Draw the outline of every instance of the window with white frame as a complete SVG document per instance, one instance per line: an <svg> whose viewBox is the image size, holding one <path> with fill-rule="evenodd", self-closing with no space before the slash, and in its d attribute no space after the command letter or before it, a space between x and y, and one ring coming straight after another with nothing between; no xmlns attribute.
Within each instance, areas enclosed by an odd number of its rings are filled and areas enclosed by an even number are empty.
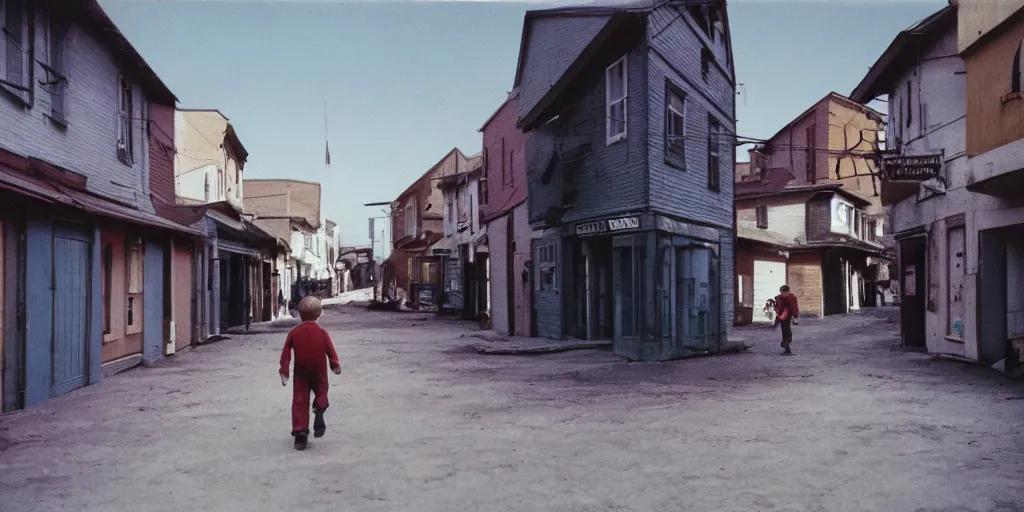
<svg viewBox="0 0 1024 512"><path fill-rule="evenodd" d="M557 246L553 243L545 243L537 247L537 258L538 278L536 282L536 288L540 291L558 291L557 274Z"/></svg>
<svg viewBox="0 0 1024 512"><path fill-rule="evenodd" d="M627 121L628 73L626 56L624 56L606 69L606 121L607 143L610 144L625 138L627 133Z"/></svg>
<svg viewBox="0 0 1024 512"><path fill-rule="evenodd" d="M412 201L405 206L405 236L415 236L417 227L416 218L416 208L415 201Z"/></svg>
<svg viewBox="0 0 1024 512"><path fill-rule="evenodd" d="M685 116L686 94L670 83L666 85L665 124L665 154L666 162L682 169L686 169L686 161L685 148L686 144L685 133Z"/></svg>
<svg viewBox="0 0 1024 512"><path fill-rule="evenodd" d="M0 61L0 85L15 97L27 102L32 85L28 80L31 63L29 59L30 47L33 43L29 37L30 9L28 9L26 0L0 0L0 53L3 57Z"/></svg>
<svg viewBox="0 0 1024 512"><path fill-rule="evenodd" d="M1024 41L1018 45L1011 66L1011 82L1010 93L1021 93L1024 80L1022 76L1024 72L1024 66L1022 66L1022 58L1024 58L1022 50L1024 47Z"/></svg>
<svg viewBox="0 0 1024 512"><path fill-rule="evenodd" d="M132 165L134 153L133 146L133 140L132 119L134 111L133 104L133 87L123 76L119 78L119 105L117 118L118 126L117 153L118 159L123 163L127 165Z"/></svg>

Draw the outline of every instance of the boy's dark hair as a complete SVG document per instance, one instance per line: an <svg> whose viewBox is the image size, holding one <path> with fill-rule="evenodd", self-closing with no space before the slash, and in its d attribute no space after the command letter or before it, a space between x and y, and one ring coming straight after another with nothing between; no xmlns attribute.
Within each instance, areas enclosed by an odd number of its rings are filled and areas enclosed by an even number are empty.
<svg viewBox="0 0 1024 512"><path fill-rule="evenodd" d="M317 320L321 315L322 311L322 306L320 300L314 296L306 296L299 302L298 309L301 320L305 322Z"/></svg>
<svg viewBox="0 0 1024 512"><path fill-rule="evenodd" d="M780 291L783 293L790 292L790 287L787 285L783 285L780 287Z"/></svg>

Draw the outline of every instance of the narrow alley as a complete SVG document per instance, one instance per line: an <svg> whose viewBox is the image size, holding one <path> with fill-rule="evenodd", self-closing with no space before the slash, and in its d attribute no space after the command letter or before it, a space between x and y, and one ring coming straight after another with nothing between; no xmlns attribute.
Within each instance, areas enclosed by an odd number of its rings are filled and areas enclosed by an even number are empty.
<svg viewBox="0 0 1024 512"><path fill-rule="evenodd" d="M290 388L282 388L275 371L286 326L203 346L152 367L132 370L0 419L0 511L9 512L76 510L219 511L324 510L365 511L713 511L788 510L855 511L1010 511L1024 503L1024 431L1024 388L980 368L897 350L898 310L885 308L852 315L808 320L795 329L794 357L778 357L777 332L765 327L740 328L736 334L755 346L747 353L668 363L625 363L607 351L581 351L530 357L480 355L470 348L486 334L472 326L418 314L378 313L350 307L332 307L320 321L334 336L344 373L332 379L327 435L304 452L293 451L288 433Z"/></svg>

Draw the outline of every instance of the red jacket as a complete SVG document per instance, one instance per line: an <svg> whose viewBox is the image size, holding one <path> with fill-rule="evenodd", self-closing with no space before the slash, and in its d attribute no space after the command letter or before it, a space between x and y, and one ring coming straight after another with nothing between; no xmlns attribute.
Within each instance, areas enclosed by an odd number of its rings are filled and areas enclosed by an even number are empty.
<svg viewBox="0 0 1024 512"><path fill-rule="evenodd" d="M776 314L781 321L789 320L795 318L799 318L799 310L797 296L790 292L785 292L775 297L775 310Z"/></svg>
<svg viewBox="0 0 1024 512"><path fill-rule="evenodd" d="M288 333L280 361L280 373L285 376L289 376L289 367L291 362L292 350L295 354L295 369L304 373L310 373L314 375L326 375L328 360L332 369L340 368L340 363L334 345L328 333L315 322L304 322Z"/></svg>

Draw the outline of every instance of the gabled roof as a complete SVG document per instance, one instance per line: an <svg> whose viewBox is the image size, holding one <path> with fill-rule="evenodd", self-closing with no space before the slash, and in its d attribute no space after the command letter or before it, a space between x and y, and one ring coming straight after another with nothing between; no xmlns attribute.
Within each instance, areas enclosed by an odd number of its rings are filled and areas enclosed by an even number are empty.
<svg viewBox="0 0 1024 512"><path fill-rule="evenodd" d="M770 142L814 111L820 104L830 101L834 101L843 105L848 108L862 112L870 118L874 117L880 124L884 118L883 114L875 110L836 92L832 91L827 94L789 122L767 139ZM764 145L758 145L759 147Z"/></svg>
<svg viewBox="0 0 1024 512"><path fill-rule="evenodd" d="M398 201L413 192L413 191L423 179L428 178L438 167L441 164L452 155L460 156L464 159L467 159L464 153L458 148L456 147L448 152L425 172L397 196L395 201Z"/></svg>
<svg viewBox="0 0 1024 512"><path fill-rule="evenodd" d="M520 91L518 87L510 92L500 106L499 105L478 130L479 132L483 132L487 128L497 115L499 113L512 101L518 99Z"/></svg>
<svg viewBox="0 0 1024 512"><path fill-rule="evenodd" d="M59 0L57 4L51 3L50 8L55 12L74 13L76 9L83 24L95 34L100 41L113 55L118 64L131 71L134 79L138 81L151 100L157 103L174 106L178 100L134 47L115 25L96 0L88 0L81 2Z"/></svg>
<svg viewBox="0 0 1024 512"><path fill-rule="evenodd" d="M514 84L517 88L521 85L532 22L539 18L563 17L568 18L593 17L603 17L607 18L603 26L568 66L544 95L517 121L517 127L525 132L537 127L541 115L551 107L582 72L603 46L615 35L628 26L632 26L631 22L640 22L655 10L666 6L677 7L712 6L721 8L722 19L727 29L727 40L732 41L729 33L726 0L635 0L633 1L615 1L606 3L528 11L525 15ZM731 44L728 50L731 75L735 76Z"/></svg>
<svg viewBox="0 0 1024 512"><path fill-rule="evenodd" d="M859 103L866 103L889 91L895 74L906 68L917 56L915 48L932 40L950 23L956 23L956 7L947 6L899 33L870 69L867 74L851 93L850 98Z"/></svg>
<svg viewBox="0 0 1024 512"><path fill-rule="evenodd" d="M523 68L526 46L532 20L539 18L554 17L583 17L587 16L604 17L626 12L635 12L646 13L652 11L656 6L654 0L640 1L614 2L604 5L595 4L579 6L570 6L526 11L524 18L524 22L514 83L516 87L520 84ZM669 0L663 4L674 3L684 3L678 0Z"/></svg>

